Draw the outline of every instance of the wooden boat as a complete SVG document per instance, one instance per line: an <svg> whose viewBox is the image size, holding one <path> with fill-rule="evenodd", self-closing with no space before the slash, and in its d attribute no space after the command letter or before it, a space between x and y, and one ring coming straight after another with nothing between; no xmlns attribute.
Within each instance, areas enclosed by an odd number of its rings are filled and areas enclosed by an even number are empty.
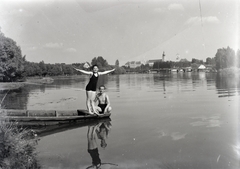
<svg viewBox="0 0 240 169"><path fill-rule="evenodd" d="M62 123L66 123L84 121L98 119L105 118L109 118L111 114L109 112L108 114L94 115L89 114L87 110L80 109L78 110L24 110L6 109L2 109L0 110L2 115L1 120L3 120L9 122L15 122L19 125L52 125Z"/></svg>

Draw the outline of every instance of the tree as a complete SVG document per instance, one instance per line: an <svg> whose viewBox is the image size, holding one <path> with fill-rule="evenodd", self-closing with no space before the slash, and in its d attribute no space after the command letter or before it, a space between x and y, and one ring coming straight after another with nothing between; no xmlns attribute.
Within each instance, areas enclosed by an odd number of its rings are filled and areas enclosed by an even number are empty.
<svg viewBox="0 0 240 169"><path fill-rule="evenodd" d="M16 81L23 78L24 66L24 59L22 56L21 50L19 46L17 46L16 42L10 38L5 37L3 33L0 32L0 72L4 77L3 76L3 81Z"/></svg>
<svg viewBox="0 0 240 169"><path fill-rule="evenodd" d="M203 60L199 60L199 59L192 58L192 63L201 64L203 64Z"/></svg>
<svg viewBox="0 0 240 169"><path fill-rule="evenodd" d="M96 57L98 58L95 57L93 58L91 64L94 65L98 65L99 69L102 70L103 70L109 67L108 62L101 56Z"/></svg>
<svg viewBox="0 0 240 169"><path fill-rule="evenodd" d="M117 67L119 67L119 60L116 60L115 65Z"/></svg>
<svg viewBox="0 0 240 169"><path fill-rule="evenodd" d="M39 61L39 67L41 70L41 75L46 76L47 72L46 65L44 62L45 61L41 61L40 63Z"/></svg>
<svg viewBox="0 0 240 169"><path fill-rule="evenodd" d="M206 59L206 64L211 64L212 59L209 57L207 58Z"/></svg>
<svg viewBox="0 0 240 169"><path fill-rule="evenodd" d="M227 68L234 66L235 57L235 53L234 50L229 47L226 48L218 49L216 55L215 54L216 68L217 70Z"/></svg>
<svg viewBox="0 0 240 169"><path fill-rule="evenodd" d="M215 65L215 58L211 58L209 57L207 58L206 59L206 64L211 65Z"/></svg>
<svg viewBox="0 0 240 169"><path fill-rule="evenodd" d="M154 62L153 67L154 69L163 68L170 68L171 67L171 63L167 61L168 62L164 62L158 61L159 62Z"/></svg>
<svg viewBox="0 0 240 169"><path fill-rule="evenodd" d="M238 48L238 51L236 53L237 67L240 68L240 50Z"/></svg>

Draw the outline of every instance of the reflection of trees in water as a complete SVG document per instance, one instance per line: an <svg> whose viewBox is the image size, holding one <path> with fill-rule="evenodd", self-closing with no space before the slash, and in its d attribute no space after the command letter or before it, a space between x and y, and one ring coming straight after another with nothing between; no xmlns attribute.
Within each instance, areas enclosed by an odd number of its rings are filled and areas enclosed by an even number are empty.
<svg viewBox="0 0 240 169"><path fill-rule="evenodd" d="M116 81L115 79L116 84L116 88L119 93L120 91L120 77L119 76L121 75L116 75L115 78L116 76Z"/></svg>
<svg viewBox="0 0 240 169"><path fill-rule="evenodd" d="M235 77L227 76L223 76L219 74L216 77L216 85L217 91L219 95L219 97L227 97L231 96L238 95L240 94L240 79Z"/></svg>
<svg viewBox="0 0 240 169"><path fill-rule="evenodd" d="M108 83L108 75L102 75L100 76L99 76L97 85L97 89L100 87L98 86L104 85L105 87Z"/></svg>
<svg viewBox="0 0 240 169"><path fill-rule="evenodd" d="M75 78L75 76L63 78L57 78L53 80L55 81L51 84L46 86L52 87L50 86L59 88L71 86L73 84L77 84L82 83L84 85L88 82L89 78L88 76L83 75L81 76L76 76Z"/></svg>
<svg viewBox="0 0 240 169"><path fill-rule="evenodd" d="M100 85L102 85L106 86L107 90L109 86L114 87L111 89L114 89L114 91L119 92L120 90L120 78L119 76L121 75L102 75L104 76L99 76L97 87L98 89Z"/></svg>
<svg viewBox="0 0 240 169"><path fill-rule="evenodd" d="M25 85L25 86L18 89L11 90L8 92L7 90L1 91L0 92L0 97L1 101L2 99L7 92L7 95L4 100L2 104L6 109L27 109L27 106L30 93L35 92L40 93L38 92L44 93L46 89L59 89L65 87L70 87L68 86L79 88L85 88L86 79L88 79L88 77L84 76L79 76L75 78L67 77L69 78L64 78L56 79L53 83L49 84L40 84L36 83L30 84ZM76 86L71 86L74 85Z"/></svg>
<svg viewBox="0 0 240 169"><path fill-rule="evenodd" d="M156 86L160 86L160 88L162 88L164 92L165 95L166 93L165 94L166 88L166 81L171 81L170 74L155 74L153 75L153 79L154 89Z"/></svg>
<svg viewBox="0 0 240 169"><path fill-rule="evenodd" d="M29 92L29 88L25 87L22 88L11 90L7 93L7 95L4 100L2 104L3 106L3 108L20 109L26 109L28 101ZM0 92L0 98L2 99L7 91L5 90Z"/></svg>

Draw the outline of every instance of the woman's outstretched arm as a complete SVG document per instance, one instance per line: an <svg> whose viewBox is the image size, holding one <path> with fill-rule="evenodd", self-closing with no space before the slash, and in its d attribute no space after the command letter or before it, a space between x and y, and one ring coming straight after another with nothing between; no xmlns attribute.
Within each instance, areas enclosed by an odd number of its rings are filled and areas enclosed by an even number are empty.
<svg viewBox="0 0 240 169"><path fill-rule="evenodd" d="M75 70L80 71L82 73L89 75L94 74L90 71L87 71L79 69L78 69L72 66Z"/></svg>
<svg viewBox="0 0 240 169"><path fill-rule="evenodd" d="M104 75L112 72L115 71L115 67L114 69L105 71L103 72L99 72L100 75Z"/></svg>

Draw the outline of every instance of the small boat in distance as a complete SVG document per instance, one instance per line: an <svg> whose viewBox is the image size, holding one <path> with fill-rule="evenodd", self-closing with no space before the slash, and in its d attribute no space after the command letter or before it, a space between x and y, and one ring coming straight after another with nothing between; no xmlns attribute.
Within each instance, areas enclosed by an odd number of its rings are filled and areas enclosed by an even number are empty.
<svg viewBox="0 0 240 169"><path fill-rule="evenodd" d="M0 115L1 114L2 115L1 120L3 120L7 122L16 122L17 125L33 125L37 126L48 125L54 125L63 123L67 123L84 121L95 120L93 119L109 118L111 114L111 113L104 114L98 115L93 114L89 114L87 110L80 109L78 110L25 110L5 109L1 109Z"/></svg>

